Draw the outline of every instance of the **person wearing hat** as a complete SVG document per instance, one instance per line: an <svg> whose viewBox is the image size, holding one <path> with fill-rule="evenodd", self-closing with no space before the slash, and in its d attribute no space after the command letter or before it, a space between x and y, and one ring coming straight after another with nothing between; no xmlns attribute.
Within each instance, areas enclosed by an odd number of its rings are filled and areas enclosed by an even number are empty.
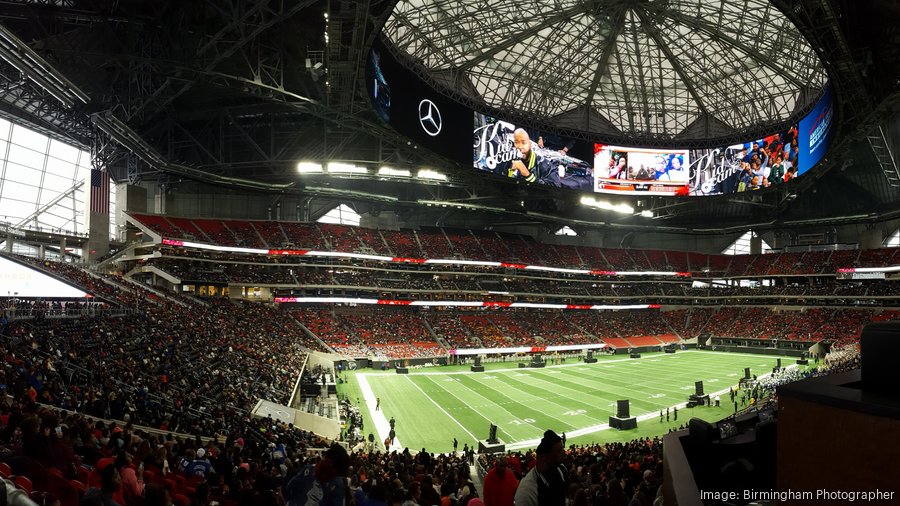
<svg viewBox="0 0 900 506"><path fill-rule="evenodd" d="M516 492L514 502L516 506L563 506L566 502L566 489L567 473L565 468L562 464L565 456L562 440L553 430L546 430L536 451L537 456L535 465L522 479Z"/></svg>
<svg viewBox="0 0 900 506"><path fill-rule="evenodd" d="M345 477L350 466L350 458L345 449L337 443L333 443L329 449L324 452L322 460L316 464L308 465L292 478L289 483L285 486L284 493L288 506L309 506L313 505L326 506L341 506L345 504L346 488Z"/></svg>
<svg viewBox="0 0 900 506"><path fill-rule="evenodd" d="M212 465L206 457L207 452L205 448L200 448L195 452L196 458L187 467L186 474L193 476L201 476L206 479L212 471Z"/></svg>

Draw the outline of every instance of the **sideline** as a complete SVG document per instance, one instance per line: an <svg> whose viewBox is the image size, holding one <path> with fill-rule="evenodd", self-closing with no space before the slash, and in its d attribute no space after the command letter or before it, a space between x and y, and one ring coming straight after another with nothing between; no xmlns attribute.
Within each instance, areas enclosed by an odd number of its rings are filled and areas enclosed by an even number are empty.
<svg viewBox="0 0 900 506"><path fill-rule="evenodd" d="M363 398L376 429L378 439L375 444L380 448L388 437L390 432L390 426L382 410L376 411L377 399L368 382L364 375L356 375L359 383L360 388ZM387 451L403 451L404 448L396 436L393 443Z"/></svg>
<svg viewBox="0 0 900 506"><path fill-rule="evenodd" d="M752 356L757 358L784 359L792 359L792 357L777 355L767 355L736 352L718 352L710 350L680 350L675 354L659 354L659 358L654 355L654 359L658 359L663 357L667 360L673 358L677 358L679 354L703 354L726 353L730 355ZM594 364L587 364L583 362L577 362L555 365L548 365L541 369L552 369L570 367L588 367L625 362L632 362L637 359L625 358L627 359L617 359L601 360ZM472 374L471 371L464 371L442 372L437 371L431 372L415 372L411 370L408 375L451 375ZM374 377L383 376L393 376L394 373L392 369L390 372L356 372L355 376L370 376ZM522 369L518 367L510 367L512 368L494 369L485 370L485 374L489 374L497 372L509 372L511 371L526 372L530 370L529 368Z"/></svg>

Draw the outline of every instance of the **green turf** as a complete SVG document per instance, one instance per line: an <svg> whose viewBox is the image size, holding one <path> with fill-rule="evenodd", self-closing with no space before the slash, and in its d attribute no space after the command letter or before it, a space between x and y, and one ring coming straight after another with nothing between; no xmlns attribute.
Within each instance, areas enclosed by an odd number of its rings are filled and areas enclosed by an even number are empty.
<svg viewBox="0 0 900 506"><path fill-rule="evenodd" d="M717 421L734 411L726 392L720 408L699 407L679 410L679 420L659 423L659 410L684 402L693 390L695 381L703 380L707 394L735 386L745 366L755 374L770 372L778 357L701 351L690 351L673 354L644 354L641 359L630 359L621 355L601 358L597 364L572 363L540 369L517 369L515 362L487 364L485 373L469 373L467 365L415 369L408 375L369 370L346 373L347 382L338 389L355 403L359 398L367 435L371 431L378 437L377 427L360 387L362 382L368 383L374 396L381 398L381 416L397 420L396 433L402 445L414 449L426 448L430 451L448 451L455 436L461 446L486 438L490 422L499 425L498 436L508 444L521 443L538 438L546 428L568 433L606 423L615 410L617 399L630 399L631 416L657 413L652 419L638 421L638 429L626 431L608 429L568 438L571 443L622 441L662 434L694 417ZM784 366L793 363L794 359L782 356Z"/></svg>

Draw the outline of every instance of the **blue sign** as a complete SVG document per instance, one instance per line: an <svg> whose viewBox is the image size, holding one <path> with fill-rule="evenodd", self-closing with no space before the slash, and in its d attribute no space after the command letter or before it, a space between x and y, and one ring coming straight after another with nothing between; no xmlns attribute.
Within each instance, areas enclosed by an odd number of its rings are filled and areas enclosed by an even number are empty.
<svg viewBox="0 0 900 506"><path fill-rule="evenodd" d="M798 175L803 174L820 161L827 151L835 130L833 119L834 106L832 96L832 88L828 85L824 94L810 113L800 121L798 134L799 156L799 164Z"/></svg>

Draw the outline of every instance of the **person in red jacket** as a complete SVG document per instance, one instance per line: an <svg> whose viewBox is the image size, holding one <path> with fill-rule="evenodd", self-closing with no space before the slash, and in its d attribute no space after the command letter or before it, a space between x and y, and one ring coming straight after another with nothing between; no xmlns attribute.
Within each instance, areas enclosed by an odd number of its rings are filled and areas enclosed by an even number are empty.
<svg viewBox="0 0 900 506"><path fill-rule="evenodd" d="M488 472L485 478L483 488L484 502L485 506L513 506L514 502L514 498L518 485L518 481L514 474L508 468L506 457L500 457L496 462L494 467Z"/></svg>

